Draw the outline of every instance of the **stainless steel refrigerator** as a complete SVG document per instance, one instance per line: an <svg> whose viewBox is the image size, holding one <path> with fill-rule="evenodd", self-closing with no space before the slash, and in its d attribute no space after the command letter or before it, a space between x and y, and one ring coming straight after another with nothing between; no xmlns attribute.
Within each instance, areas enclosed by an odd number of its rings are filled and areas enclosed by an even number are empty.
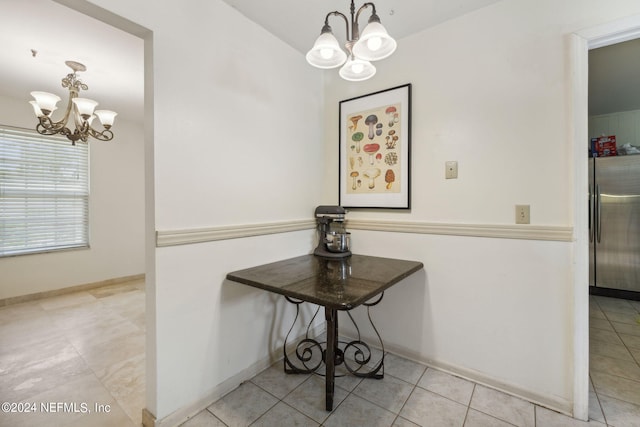
<svg viewBox="0 0 640 427"><path fill-rule="evenodd" d="M640 155L628 155L626 156L598 157L589 159L590 265L589 281L591 293L602 295L640 300Z"/></svg>

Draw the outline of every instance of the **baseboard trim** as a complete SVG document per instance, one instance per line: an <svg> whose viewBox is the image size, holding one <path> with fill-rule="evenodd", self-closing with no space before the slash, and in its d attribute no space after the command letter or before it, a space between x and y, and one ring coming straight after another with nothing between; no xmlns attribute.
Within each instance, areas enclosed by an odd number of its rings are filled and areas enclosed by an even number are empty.
<svg viewBox="0 0 640 427"><path fill-rule="evenodd" d="M51 297L58 296L80 291L84 291L111 285L118 284L130 281L144 280L146 274L138 274L136 275L132 275L79 285L58 289L30 294L19 296L0 299L0 307L27 302L29 302Z"/></svg>
<svg viewBox="0 0 640 427"><path fill-rule="evenodd" d="M224 381L204 396L196 401L175 411L167 416L159 420L147 409L143 409L143 415L142 419L144 427L174 427L180 425L193 417L224 396L238 387L244 382L249 380L278 361L283 359L282 352L283 348L281 347L272 353ZM306 332L297 337L292 339L287 346L287 354L295 350L297 342L306 336ZM324 322L310 329L310 335L315 336L324 332Z"/></svg>

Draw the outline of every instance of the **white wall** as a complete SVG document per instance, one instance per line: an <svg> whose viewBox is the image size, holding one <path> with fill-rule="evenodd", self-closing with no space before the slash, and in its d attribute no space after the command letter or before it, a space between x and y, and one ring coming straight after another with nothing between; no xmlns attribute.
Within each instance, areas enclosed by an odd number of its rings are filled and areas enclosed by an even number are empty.
<svg viewBox="0 0 640 427"><path fill-rule="evenodd" d="M69 250L52 253L0 258L0 299L27 295L140 274L145 272L144 251L144 143L142 125L125 120L117 120L114 128L115 140L108 142L90 142L90 249ZM27 128L35 128L36 121L26 99L12 99L0 96L0 117L3 125Z"/></svg>
<svg viewBox="0 0 640 427"><path fill-rule="evenodd" d="M326 71L325 106L327 175L324 195L326 203L337 202L338 160L334 150L339 101L407 83L413 83L412 170L412 208L410 212L351 210L349 219L407 221L437 224L506 226L514 224L514 204L530 204L532 226L573 227L574 171L568 35L572 32L640 12L640 3L633 1L532 1L503 1L400 41L393 57L377 63L378 75L360 86L342 82L334 71ZM586 268L584 263L573 265L574 246L571 242L418 235L352 230L353 248L356 252L421 260L425 265L425 278L413 277L393 288L374 316L390 349L571 413L574 399L573 286L574 269ZM459 161L459 179L444 179L446 160Z"/></svg>

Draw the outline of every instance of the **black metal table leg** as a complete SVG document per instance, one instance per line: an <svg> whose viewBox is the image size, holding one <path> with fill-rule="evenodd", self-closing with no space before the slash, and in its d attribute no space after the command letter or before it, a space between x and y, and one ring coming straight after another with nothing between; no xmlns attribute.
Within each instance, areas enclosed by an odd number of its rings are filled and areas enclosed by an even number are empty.
<svg viewBox="0 0 640 427"><path fill-rule="evenodd" d="M326 375L325 379L326 383L326 410L330 412L333 408L333 401L335 385L335 362L337 342L338 321L337 310L325 307L326 326L327 334L327 342L325 356L324 360L326 369Z"/></svg>

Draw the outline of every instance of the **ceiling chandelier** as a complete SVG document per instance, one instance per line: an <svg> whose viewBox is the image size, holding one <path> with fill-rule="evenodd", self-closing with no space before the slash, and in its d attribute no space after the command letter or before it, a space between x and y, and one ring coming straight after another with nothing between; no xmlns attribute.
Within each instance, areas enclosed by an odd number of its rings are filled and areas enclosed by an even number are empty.
<svg viewBox="0 0 640 427"><path fill-rule="evenodd" d="M80 90L88 90L88 86L78 79L76 73L82 71L86 71L86 67L82 64L74 61L67 61L64 63L74 71L62 79L62 87L69 89L69 99L64 116L57 122L51 118L52 113L57 109L56 104L62 99L56 95L45 92L34 91L30 93L36 100L30 102L39 121L36 127L37 132L43 135L50 135L61 134L65 136L75 145L77 141L87 142L88 137L92 137L102 141L110 141L114 134L110 131L117 113L107 110L94 110L99 103L93 100L78 97ZM92 122L97 117L104 129L100 132L92 127ZM71 117L76 128L72 131L66 126Z"/></svg>
<svg viewBox="0 0 640 427"><path fill-rule="evenodd" d="M356 13L354 1L352 0L350 9L351 15L351 31L349 31L349 19L342 13L334 11L327 14L321 33L306 56L307 61L313 66L324 69L335 68L342 65L339 74L343 79L351 81L361 81L372 77L376 72L376 67L369 61L377 61L388 57L395 51L397 44L395 40L389 36L385 28L380 22L374 3L364 3ZM345 20L347 41L345 45L347 53L342 50L327 21L332 16L340 16ZM358 24L359 14L367 7L372 7L372 13L364 30L360 35Z"/></svg>

